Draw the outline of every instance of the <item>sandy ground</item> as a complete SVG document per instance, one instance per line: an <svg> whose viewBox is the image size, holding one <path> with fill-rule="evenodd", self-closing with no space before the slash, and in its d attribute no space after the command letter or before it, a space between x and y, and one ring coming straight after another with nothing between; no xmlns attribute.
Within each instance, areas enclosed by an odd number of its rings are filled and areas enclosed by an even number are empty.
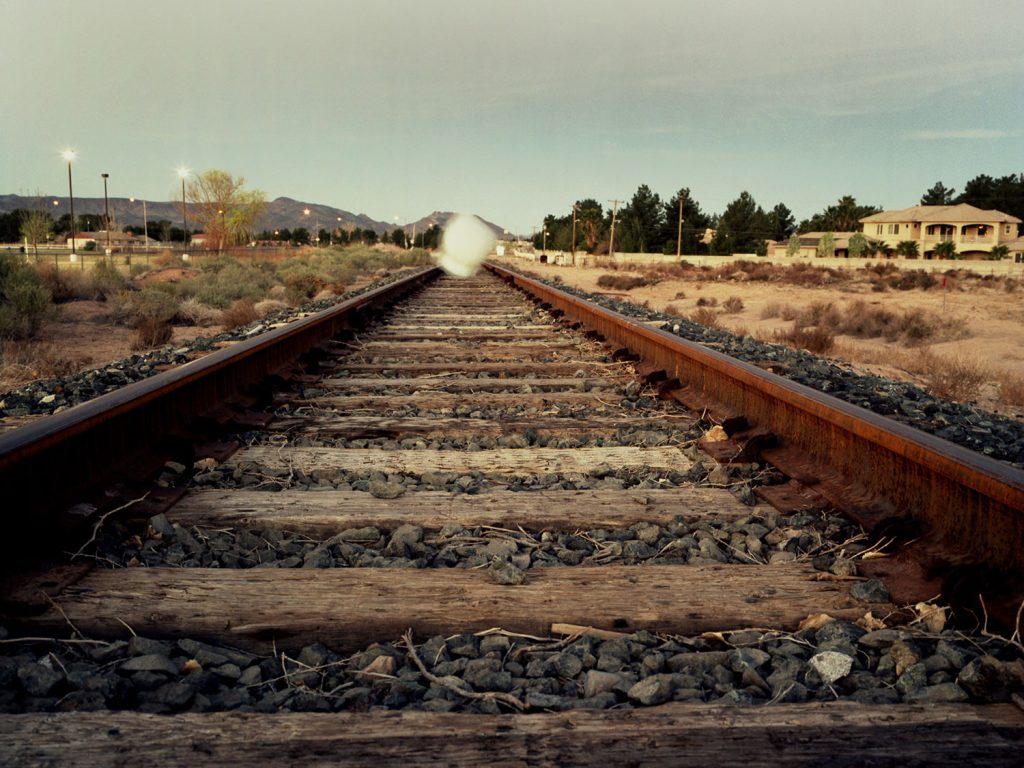
<svg viewBox="0 0 1024 768"><path fill-rule="evenodd" d="M762 319L762 312L768 304L803 307L815 302L831 302L839 308L858 300L893 310L919 308L952 320L954 326L961 327L964 338L926 345L936 354L952 357L961 356L977 359L992 370L992 381L983 387L976 402L984 408L1020 418L1024 417L1024 407L999 402L997 381L1008 376L1024 377L1024 288L1010 294L1001 288L978 287L945 291L941 289L874 292L865 284L810 288L775 283L728 281L717 282L671 279L625 292L598 288L597 279L611 270L604 268L559 266L509 258L509 265L589 291L631 301L664 311L669 304L685 317L698 310L698 299L716 299L719 324L728 330L768 340L776 330L788 330L793 324L778 317ZM879 339L866 339L838 336L836 349L829 357L853 364L854 368L923 385L925 381L901 367L900 360L920 349ZM733 296L741 298L744 309L734 314L722 312L721 303ZM972 263L959 262L958 267L974 268ZM979 272L987 273L987 263L980 265Z"/></svg>

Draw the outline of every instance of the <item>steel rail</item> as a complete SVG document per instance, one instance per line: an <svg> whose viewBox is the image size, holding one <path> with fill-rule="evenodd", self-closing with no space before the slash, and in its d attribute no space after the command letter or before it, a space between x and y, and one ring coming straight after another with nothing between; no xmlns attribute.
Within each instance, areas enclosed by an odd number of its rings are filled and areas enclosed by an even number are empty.
<svg viewBox="0 0 1024 768"><path fill-rule="evenodd" d="M354 325L358 314L392 302L436 278L441 271L434 266L344 301L332 307L146 379L132 384L0 436L0 486L6 495L7 521L19 534L40 533L55 521L62 507L80 500L81 493L122 479L125 465L153 464L155 460L163 461L161 441L170 435L189 431L190 423L273 374L293 365L304 353ZM25 546L9 530L8 547Z"/></svg>
<svg viewBox="0 0 1024 768"><path fill-rule="evenodd" d="M1024 472L980 454L666 332L654 328L491 262L486 268L546 304L632 353L735 414L742 415L754 426L769 430L786 446L795 447L840 473L854 487L890 504L893 509L927 523L930 528L979 562L1002 570L1024 569Z"/></svg>

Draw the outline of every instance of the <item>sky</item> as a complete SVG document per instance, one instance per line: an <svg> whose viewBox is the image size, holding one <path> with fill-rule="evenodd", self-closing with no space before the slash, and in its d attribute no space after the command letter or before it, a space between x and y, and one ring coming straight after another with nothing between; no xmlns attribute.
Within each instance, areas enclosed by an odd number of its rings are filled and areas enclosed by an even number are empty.
<svg viewBox="0 0 1024 768"><path fill-rule="evenodd" d="M0 131L0 193L66 195L68 173L59 151L74 147L75 196L102 197L101 172L109 173L110 195L169 201L179 186L176 168L227 170L266 194L331 205L383 221L411 222L437 209L475 213L514 232L529 233L549 213L568 212L575 199L628 200L642 183L667 199L686 186L705 212L720 212L745 189L767 210L780 201L804 219L849 193L863 204L908 208L938 179L958 190L980 172L996 176L1024 171L1024 3L999 0L305 0L299 4L272 0L0 0L5 35L0 50L4 117Z"/></svg>

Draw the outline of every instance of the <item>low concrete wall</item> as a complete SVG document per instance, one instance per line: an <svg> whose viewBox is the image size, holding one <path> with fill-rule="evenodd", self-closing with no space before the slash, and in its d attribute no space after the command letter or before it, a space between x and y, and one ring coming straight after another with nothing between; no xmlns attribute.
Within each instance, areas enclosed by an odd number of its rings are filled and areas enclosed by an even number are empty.
<svg viewBox="0 0 1024 768"><path fill-rule="evenodd" d="M1024 264L1015 263L1011 260L992 261L982 260L948 260L856 258L814 258L758 256L754 254L712 255L685 255L681 258L692 265L714 267L736 260L760 261L779 264L810 263L816 266L835 268L858 269L880 263L891 263L901 270L915 269L933 272L944 272L951 269L966 269L983 275L1014 276L1024 277ZM596 256L577 251L576 258L578 266L604 268L612 264L629 265L674 264L678 261L675 255L628 253L616 253L613 258L606 255ZM570 265L571 254L558 251L547 251L547 263L559 265ZM517 250L513 256L539 262L541 253Z"/></svg>

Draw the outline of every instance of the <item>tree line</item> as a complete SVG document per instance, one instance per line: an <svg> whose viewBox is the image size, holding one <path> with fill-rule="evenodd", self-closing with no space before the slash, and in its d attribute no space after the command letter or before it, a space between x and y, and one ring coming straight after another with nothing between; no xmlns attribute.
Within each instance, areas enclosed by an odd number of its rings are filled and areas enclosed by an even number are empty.
<svg viewBox="0 0 1024 768"><path fill-rule="evenodd" d="M766 253L769 241L794 243L793 236L809 232L858 232L861 228L860 219L883 210L880 206L859 204L853 196L847 195L797 224L791 211L782 201L767 210L745 190L720 213L706 213L687 186L664 200L646 184L641 184L631 198L620 207L603 205L592 197L581 200L564 213L545 215L543 227L531 236L534 247L560 251L573 250L573 214L575 209L575 247L596 254L608 253L611 243L613 213L615 217L614 250L624 252L675 254L680 245L682 254ZM996 209L1024 220L1024 173L995 178L982 174L969 181L960 195L938 182L920 198L923 205L967 203L983 209ZM856 238L856 245L869 252L875 244L865 238ZM682 226L680 230L680 201Z"/></svg>

